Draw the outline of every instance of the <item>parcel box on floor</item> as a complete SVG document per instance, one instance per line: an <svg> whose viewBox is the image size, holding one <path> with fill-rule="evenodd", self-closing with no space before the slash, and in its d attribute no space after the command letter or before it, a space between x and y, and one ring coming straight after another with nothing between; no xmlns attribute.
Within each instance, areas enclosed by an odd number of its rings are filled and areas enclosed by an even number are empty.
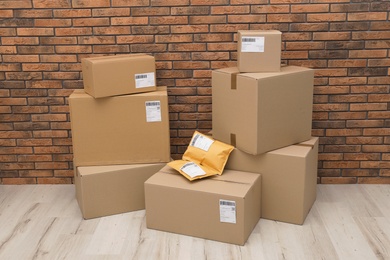
<svg viewBox="0 0 390 260"><path fill-rule="evenodd" d="M307 140L311 138L314 70L295 66L282 67L281 72L269 73L239 73L236 67L216 70L212 71L212 119L213 137L223 142L231 144L243 151L255 155Z"/></svg>
<svg viewBox="0 0 390 260"><path fill-rule="evenodd" d="M246 241L259 220L261 212L261 185L260 174L230 170L225 170L223 175L190 182L171 168L168 165L145 182L146 223L148 228L224 242L234 244L243 245Z"/></svg>
<svg viewBox="0 0 390 260"><path fill-rule="evenodd" d="M75 174L76 195L83 217L87 219L145 209L144 196L144 182L150 177L167 164L158 162L157 164L143 164L123 165L95 166L77 167Z"/></svg>
<svg viewBox="0 0 390 260"><path fill-rule="evenodd" d="M251 155L237 149L233 150L227 163L226 168L235 170L255 172L261 174L262 180L262 193L261 197L262 203L262 218L296 224L303 224L305 219L311 208L316 198L317 169L318 151L318 138L316 137L305 142L275 150L261 155Z"/></svg>
<svg viewBox="0 0 390 260"><path fill-rule="evenodd" d="M281 32L276 30L239 30L237 34L238 41L237 48L237 61L239 72L275 72L280 71L281 63Z"/></svg>
<svg viewBox="0 0 390 260"><path fill-rule="evenodd" d="M96 98L135 93L147 92L156 90L156 76L155 59L153 56L141 54L129 54L127 55L122 55L95 57L82 59L82 68L84 89L87 93Z"/></svg>
<svg viewBox="0 0 390 260"><path fill-rule="evenodd" d="M148 163L170 162L170 141L167 91L165 87L159 87L157 91L130 95L126 95L96 99L81 90L77 90L72 93L69 98L74 162L76 166L107 165L116 164Z"/></svg>

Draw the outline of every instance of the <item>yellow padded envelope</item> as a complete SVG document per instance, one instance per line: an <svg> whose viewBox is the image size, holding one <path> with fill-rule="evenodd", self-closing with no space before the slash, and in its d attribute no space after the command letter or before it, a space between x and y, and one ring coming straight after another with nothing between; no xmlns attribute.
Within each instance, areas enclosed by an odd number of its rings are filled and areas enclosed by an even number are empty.
<svg viewBox="0 0 390 260"><path fill-rule="evenodd" d="M190 181L203 178L214 175L220 175L222 174L228 158L234 147L214 139L208 136L195 131L190 143L181 160L177 160L169 162L168 165L178 171Z"/></svg>

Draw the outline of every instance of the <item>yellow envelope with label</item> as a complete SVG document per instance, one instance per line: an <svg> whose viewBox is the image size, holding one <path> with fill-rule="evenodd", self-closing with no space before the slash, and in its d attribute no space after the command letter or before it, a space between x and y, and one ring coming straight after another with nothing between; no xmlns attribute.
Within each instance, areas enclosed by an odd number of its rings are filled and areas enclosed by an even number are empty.
<svg viewBox="0 0 390 260"><path fill-rule="evenodd" d="M234 148L234 147L228 144L221 142L199 132L195 130L190 143L181 160L177 160L169 162L168 165L178 171L190 181L216 175L221 175L223 171L230 154Z"/></svg>

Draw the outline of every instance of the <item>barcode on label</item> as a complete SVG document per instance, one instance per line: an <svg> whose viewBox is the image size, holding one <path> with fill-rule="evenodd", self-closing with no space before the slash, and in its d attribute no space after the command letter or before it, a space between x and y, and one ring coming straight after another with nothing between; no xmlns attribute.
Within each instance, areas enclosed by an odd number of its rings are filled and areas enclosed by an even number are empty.
<svg viewBox="0 0 390 260"><path fill-rule="evenodd" d="M195 144L197 140L200 136L201 135L195 135L191 142L191 146L195 146Z"/></svg>
<svg viewBox="0 0 390 260"><path fill-rule="evenodd" d="M233 201L220 200L220 205L227 206L235 206L235 202Z"/></svg>
<svg viewBox="0 0 390 260"><path fill-rule="evenodd" d="M256 39L254 38L242 38L242 42L256 42Z"/></svg>
<svg viewBox="0 0 390 260"><path fill-rule="evenodd" d="M160 102L156 101L149 101L151 102L146 102L146 106L148 107L153 106L158 106L159 107L160 106Z"/></svg>
<svg viewBox="0 0 390 260"><path fill-rule="evenodd" d="M144 79L148 77L147 75L143 74L137 74L139 75L135 75L135 79Z"/></svg>

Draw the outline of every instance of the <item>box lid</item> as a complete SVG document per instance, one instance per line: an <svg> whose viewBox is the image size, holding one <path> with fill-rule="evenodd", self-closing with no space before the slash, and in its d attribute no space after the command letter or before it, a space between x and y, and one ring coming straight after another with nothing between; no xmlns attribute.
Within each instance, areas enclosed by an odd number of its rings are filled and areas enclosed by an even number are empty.
<svg viewBox="0 0 390 260"><path fill-rule="evenodd" d="M252 78L257 80L260 79L276 77L282 77L280 76L296 73L306 73L311 71L314 75L314 70L309 68L302 67L296 66L282 66L280 71L278 72L272 72L252 73L243 73L238 75L241 77L247 77Z"/></svg>

